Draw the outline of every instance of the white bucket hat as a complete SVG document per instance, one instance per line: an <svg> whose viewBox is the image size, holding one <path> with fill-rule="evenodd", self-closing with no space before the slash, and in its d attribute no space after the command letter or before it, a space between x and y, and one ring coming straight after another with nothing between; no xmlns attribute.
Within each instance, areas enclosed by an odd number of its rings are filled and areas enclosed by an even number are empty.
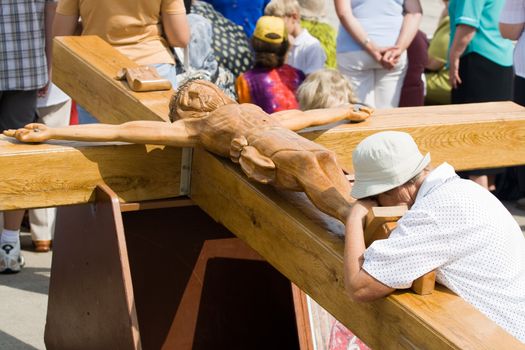
<svg viewBox="0 0 525 350"><path fill-rule="evenodd" d="M428 152L424 157L420 152L413 138L407 133L395 131L386 131L374 134L366 138L360 142L353 152L353 165L355 173L355 181L352 190L352 197L359 199L379 194L404 184L422 171L430 162L430 155Z"/></svg>

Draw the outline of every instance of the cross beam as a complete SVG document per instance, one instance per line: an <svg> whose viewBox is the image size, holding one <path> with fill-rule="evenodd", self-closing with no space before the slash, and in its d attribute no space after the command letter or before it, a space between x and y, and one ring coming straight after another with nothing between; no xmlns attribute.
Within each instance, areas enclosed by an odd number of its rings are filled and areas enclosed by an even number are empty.
<svg viewBox="0 0 525 350"><path fill-rule="evenodd" d="M369 304L353 303L344 292L342 268L342 224L320 213L300 194L280 192L268 187L250 183L234 164L211 155L201 149L196 149L192 177L191 197L202 209L249 244L287 277L312 296L373 348L426 348L431 349L490 348L494 343L506 348L525 348L522 344L461 299L440 288L427 297L401 292ZM39 145L20 145L4 139L0 145L0 157L4 171L0 171L0 180L9 185L7 190L0 194L1 209L24 208L88 202L92 200L92 191L96 183L103 182L114 188L122 201L172 197L179 194L181 153L180 149L120 144L91 146L80 144L62 143ZM483 104L379 111L368 121L361 124L340 126L329 130L324 128L304 134L336 152L343 167L351 169L351 151L358 142L375 131L387 129L403 130L411 133L421 148L432 152L434 164L446 159L459 169L522 164L525 158L525 110L511 103ZM124 83L113 80L119 68L133 65L101 40L91 37L59 38L55 43L54 79L62 89L104 122L119 123L134 119L166 120L170 92L132 93Z"/></svg>

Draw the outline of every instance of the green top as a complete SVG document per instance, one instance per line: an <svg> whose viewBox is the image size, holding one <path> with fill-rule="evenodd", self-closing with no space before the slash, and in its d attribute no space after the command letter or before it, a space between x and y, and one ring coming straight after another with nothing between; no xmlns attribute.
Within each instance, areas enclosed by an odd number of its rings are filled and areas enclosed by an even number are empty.
<svg viewBox="0 0 525 350"><path fill-rule="evenodd" d="M450 96L451 86L449 80L449 71L445 64L439 71L425 72L427 84L426 87L425 105L446 104L450 104ZM448 58L448 51L450 36L450 19L447 15L439 23L430 42L428 50L428 55L433 58L441 62L446 63Z"/></svg>
<svg viewBox="0 0 525 350"><path fill-rule="evenodd" d="M336 31L330 24L317 21L305 20L301 20L301 26L306 29L307 29L310 34L319 40L325 52L327 57L325 65L328 68L336 68Z"/></svg>
<svg viewBox="0 0 525 350"><path fill-rule="evenodd" d="M446 63L450 38L450 18L447 16L442 19L434 33L432 39L428 48L428 55L433 58L441 62Z"/></svg>

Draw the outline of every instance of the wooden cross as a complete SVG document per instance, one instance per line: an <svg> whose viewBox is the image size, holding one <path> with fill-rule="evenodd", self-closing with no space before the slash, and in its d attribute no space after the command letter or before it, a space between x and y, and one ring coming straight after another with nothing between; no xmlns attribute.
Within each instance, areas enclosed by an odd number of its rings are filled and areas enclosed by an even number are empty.
<svg viewBox="0 0 525 350"><path fill-rule="evenodd" d="M179 305L163 293L168 287L163 284L177 279L178 274L170 270L171 256L178 258L190 250L175 246L167 253L141 259L143 250L171 247L173 238L183 241L196 237L205 220L189 228L183 218L169 227L170 219L179 208L163 220L149 223L155 230L145 235L124 236L121 212L130 208L143 208L174 204L179 198L197 205L210 217L232 232L285 276L313 298L374 349L408 348L446 349L498 347L520 349L524 346L465 301L438 285L431 295L422 296L401 291L369 304L353 303L344 291L342 225L314 208L303 195L280 191L248 181L236 165L214 156L200 148L194 149L191 167L190 199L181 195L180 186L183 163L183 151L177 148L118 144L90 145L67 142L36 145L22 145L3 139L0 144L1 171L0 206L1 210L76 204L84 217L86 222L71 221L57 233L51 277L46 342L48 348L83 346L97 348L127 344L128 348L174 346L172 335L195 326L196 320L185 323L175 311L170 318L152 320L151 310L161 310L163 315ZM355 125L342 125L332 129L322 128L301 134L336 152L341 167L352 171L351 152L364 137L381 130L397 130L409 132L423 152L431 151L434 164L447 161L458 170L523 164L525 157L525 109L510 102L406 108L379 111L367 122ZM96 37L66 37L55 40L54 82L102 122L119 123L133 119L167 120L169 92L132 92L124 82L114 79L121 67L132 67L132 63ZM110 284L121 297L112 298L120 307L109 307L105 300L108 285L100 278L110 271L113 277ZM163 278L145 283L138 283L151 275L151 259ZM97 231L98 227L109 228L112 221L115 228L109 236ZM94 243L109 237L116 237L103 246ZM145 218L150 211L144 210L137 214ZM206 222L220 232L221 226ZM155 265L159 258L164 263Z"/></svg>

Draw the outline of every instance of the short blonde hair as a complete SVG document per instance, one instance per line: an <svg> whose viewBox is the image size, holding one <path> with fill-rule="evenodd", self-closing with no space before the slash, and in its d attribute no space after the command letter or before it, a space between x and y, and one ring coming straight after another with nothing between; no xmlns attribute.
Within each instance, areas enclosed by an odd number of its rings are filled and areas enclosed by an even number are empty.
<svg viewBox="0 0 525 350"><path fill-rule="evenodd" d="M307 77L299 87L297 93L297 97L302 110L308 110L313 109L338 107L350 103L357 103L351 84L338 70L328 69L321 69L310 74Z"/></svg>
<svg viewBox="0 0 525 350"><path fill-rule="evenodd" d="M297 0L271 0L265 8L264 15L268 16L285 17L286 15L290 15L295 13L300 16L301 12L300 6Z"/></svg>

